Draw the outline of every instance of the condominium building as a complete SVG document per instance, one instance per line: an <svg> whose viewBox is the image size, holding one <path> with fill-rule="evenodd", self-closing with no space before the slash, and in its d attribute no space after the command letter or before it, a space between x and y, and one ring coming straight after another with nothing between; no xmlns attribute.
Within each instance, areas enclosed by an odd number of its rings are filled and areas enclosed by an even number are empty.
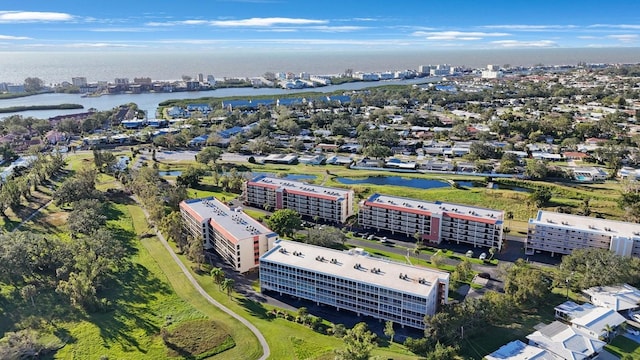
<svg viewBox="0 0 640 360"><path fill-rule="evenodd" d="M241 208L231 208L213 197L207 198L185 200L180 203L180 207L185 233L197 239L201 238L204 242L204 249L212 249L222 258L236 270L243 273L259 266L259 257L270 249L278 235L244 213Z"/></svg>
<svg viewBox="0 0 640 360"><path fill-rule="evenodd" d="M286 179L263 176L259 176L245 183L244 192L245 202L249 205L259 207L267 206L274 210L281 209L291 209L297 211L300 215L312 218L318 217L318 219L329 222L344 223L348 217L354 214L353 205L354 194L353 190L320 186Z"/></svg>
<svg viewBox="0 0 640 360"><path fill-rule="evenodd" d="M433 202L378 194L374 194L360 203L358 221L361 227L368 229L384 230L409 236L419 234L424 241L434 244L438 244L444 241L469 244L475 247L494 247L500 250L502 246L503 236L503 211L494 210L449 203Z"/></svg>
<svg viewBox="0 0 640 360"><path fill-rule="evenodd" d="M583 216L544 211L539 210L536 218L529 220L526 244L526 253L530 255L542 251L550 252L552 256L556 254L570 254L574 249L591 248L609 249L619 255L640 257L640 224L631 223Z"/></svg>
<svg viewBox="0 0 640 360"><path fill-rule="evenodd" d="M382 321L391 321L402 326L424 329L424 317L435 313L439 307L447 302L449 279L449 273L389 261L370 256L361 249L352 249L348 251L341 251L290 241L278 240L273 248L260 258L260 283L262 291L271 291L315 302L319 305L329 305L339 310L349 310L361 315L371 316Z"/></svg>

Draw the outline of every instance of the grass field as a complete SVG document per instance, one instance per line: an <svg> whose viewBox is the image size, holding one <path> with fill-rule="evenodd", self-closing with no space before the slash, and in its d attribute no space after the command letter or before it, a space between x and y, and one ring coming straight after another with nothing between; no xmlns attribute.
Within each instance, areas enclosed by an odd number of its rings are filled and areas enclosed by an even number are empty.
<svg viewBox="0 0 640 360"><path fill-rule="evenodd" d="M623 336L619 335L613 339L613 341L605 346L605 349L616 356L622 358L630 355L634 359L640 359L640 344L634 341Z"/></svg>
<svg viewBox="0 0 640 360"><path fill-rule="evenodd" d="M431 201L442 201L503 210L512 212L514 218L507 221L507 226L512 229L514 234L525 231L528 219L535 216L538 209L527 202L528 193L513 190L487 189L482 187L464 188L447 187L443 188L425 189L385 185L359 184L350 186L355 192L358 199L363 199L376 192ZM584 199L590 199L591 214L599 214L606 218L620 219L624 213L618 207L616 202L620 194L620 184L614 181L597 184L582 184L567 182L546 182L507 179L495 181L514 186L533 189L542 186L550 188L553 194L551 201L541 209L553 211L562 206L572 209L577 214ZM316 179L304 180L317 184L338 187L348 187L335 179L339 177L364 178L371 176L400 176L404 178L413 178L462 181L485 181L483 177L467 175L459 175L428 173L396 173L379 170L355 170L336 165L316 166L300 164L295 165L249 164L241 163L242 167L254 172L266 172L275 174L292 174L313 175ZM159 166L174 170L182 169L195 162L190 160L178 162L166 162ZM221 164L225 166L232 166L235 164ZM204 182L208 181L206 176Z"/></svg>

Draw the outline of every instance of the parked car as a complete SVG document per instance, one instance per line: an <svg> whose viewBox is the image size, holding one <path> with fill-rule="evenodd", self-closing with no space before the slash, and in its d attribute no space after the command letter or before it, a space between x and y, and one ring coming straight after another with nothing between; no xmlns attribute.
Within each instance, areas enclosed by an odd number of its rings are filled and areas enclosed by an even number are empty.
<svg viewBox="0 0 640 360"><path fill-rule="evenodd" d="M632 319L638 322L640 322L640 313L635 313L637 314L633 314L632 318L634 318Z"/></svg>
<svg viewBox="0 0 640 360"><path fill-rule="evenodd" d="M640 336L640 331L632 327L627 327L626 331L630 334L634 335L635 336Z"/></svg>
<svg viewBox="0 0 640 360"><path fill-rule="evenodd" d="M480 254L479 259L480 260L484 261L486 259L487 255L487 254L483 252L483 253Z"/></svg>
<svg viewBox="0 0 640 360"><path fill-rule="evenodd" d="M372 234L368 236L367 239L368 240L373 240L374 239L374 235Z"/></svg>
<svg viewBox="0 0 640 360"><path fill-rule="evenodd" d="M466 252L466 257L473 257L473 252L474 251L470 250Z"/></svg>
<svg viewBox="0 0 640 360"><path fill-rule="evenodd" d="M491 274L486 272L482 272L484 273L480 273L479 272L478 277L489 280L491 279Z"/></svg>
<svg viewBox="0 0 640 360"><path fill-rule="evenodd" d="M388 242L387 237L384 237L380 239L381 244L382 243L386 243Z"/></svg>

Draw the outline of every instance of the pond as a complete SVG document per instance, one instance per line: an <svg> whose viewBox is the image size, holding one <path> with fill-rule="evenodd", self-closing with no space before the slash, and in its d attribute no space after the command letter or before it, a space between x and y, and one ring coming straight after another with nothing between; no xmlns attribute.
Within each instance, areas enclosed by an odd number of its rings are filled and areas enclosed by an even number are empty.
<svg viewBox="0 0 640 360"><path fill-rule="evenodd" d="M423 189L445 188L451 186L449 182L442 180L414 178L406 178L398 176L370 176L365 178L357 178L337 177L335 181L348 185L360 184L381 185L387 185L409 187ZM457 184L464 188L474 188L487 187L484 183L472 181L456 181ZM530 192L531 190L526 188L506 186L493 183L492 189L505 189L520 192Z"/></svg>
<svg viewBox="0 0 640 360"><path fill-rule="evenodd" d="M405 178L398 176L370 176L365 178L355 178L339 177L335 180L346 185L360 184L383 185L388 185L428 189L450 187L450 184L446 181L430 179L410 178Z"/></svg>

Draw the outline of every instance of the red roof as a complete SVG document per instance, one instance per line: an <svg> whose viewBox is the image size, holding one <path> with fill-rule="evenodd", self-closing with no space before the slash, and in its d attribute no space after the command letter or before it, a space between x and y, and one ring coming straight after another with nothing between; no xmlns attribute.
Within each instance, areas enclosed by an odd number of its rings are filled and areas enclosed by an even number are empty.
<svg viewBox="0 0 640 360"><path fill-rule="evenodd" d="M180 208L183 209L188 213L195 219L199 222L202 222L204 219L200 214L183 201L183 202L180 203Z"/></svg>
<svg viewBox="0 0 640 360"><path fill-rule="evenodd" d="M588 154L580 152L564 152L563 155L564 157L569 158L584 158L589 156Z"/></svg>

